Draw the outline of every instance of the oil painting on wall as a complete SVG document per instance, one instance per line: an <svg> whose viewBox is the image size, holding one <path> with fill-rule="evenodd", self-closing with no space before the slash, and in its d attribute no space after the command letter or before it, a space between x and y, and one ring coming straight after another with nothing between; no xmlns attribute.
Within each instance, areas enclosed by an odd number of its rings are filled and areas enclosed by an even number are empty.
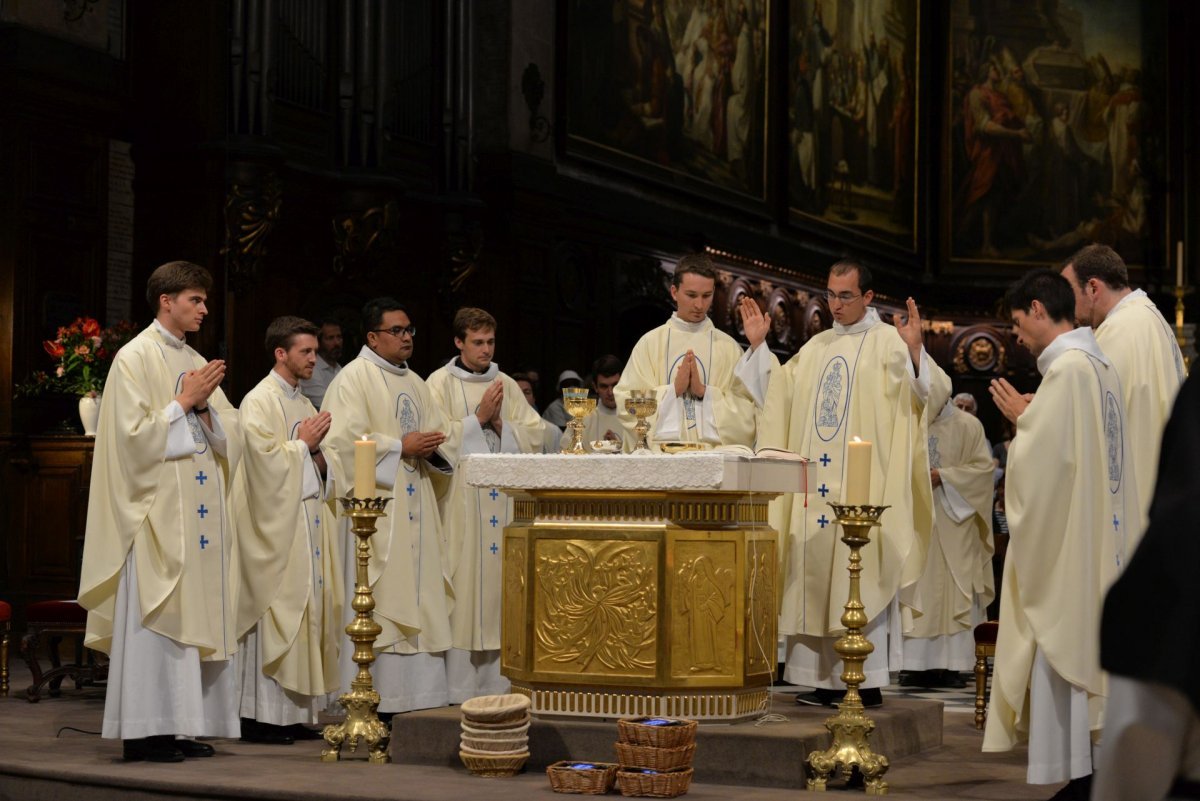
<svg viewBox="0 0 1200 801"><path fill-rule="evenodd" d="M711 196L762 202L766 197L768 29L772 0L569 0L565 25L567 55L563 77L566 130L566 153Z"/></svg>
<svg viewBox="0 0 1200 801"><path fill-rule="evenodd" d="M912 251L916 249L917 135L917 58L920 26L918 0L789 0L789 43L787 73L789 80L788 135L789 202L794 219L832 224Z"/></svg>
<svg viewBox="0 0 1200 801"><path fill-rule="evenodd" d="M1153 104L1144 99L1143 4L1134 0L1062 0L1058 2L981 0L955 4L951 18L947 121L946 237L952 261L1022 266L1032 262L1056 262L1087 242L1101 242L1116 248L1129 264L1144 264L1155 216L1152 181L1163 146Z"/></svg>

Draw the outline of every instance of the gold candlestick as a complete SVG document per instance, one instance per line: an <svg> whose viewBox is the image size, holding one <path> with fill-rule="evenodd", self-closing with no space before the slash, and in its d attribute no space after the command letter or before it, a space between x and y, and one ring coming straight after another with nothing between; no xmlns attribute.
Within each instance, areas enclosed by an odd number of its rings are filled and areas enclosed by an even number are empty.
<svg viewBox="0 0 1200 801"><path fill-rule="evenodd" d="M843 661L841 678L847 688L837 714L827 719L825 724L832 736L831 748L810 753L807 759L810 774L806 784L808 790L825 791L828 778L840 765L843 778L848 781L856 767L864 778L866 795L887 795L889 786L881 778L890 766L887 757L871 752L869 736L875 725L865 713L858 687L865 679L863 664L875 647L861 632L868 622L860 596L861 548L870 542L869 529L879 525L880 516L887 506L830 504L843 531L841 539L850 547L849 572L850 576L849 595L841 620L847 631L835 644L834 648Z"/></svg>
<svg viewBox="0 0 1200 801"><path fill-rule="evenodd" d="M572 435L571 444L562 450L562 453L577 455L586 454L582 439L584 426L583 418L595 411L596 403L596 398L589 396L589 389L581 387L567 387L562 389L565 409L572 417L568 424Z"/></svg>
<svg viewBox="0 0 1200 801"><path fill-rule="evenodd" d="M1175 326L1177 343L1183 355L1185 371L1190 370L1190 358L1187 353L1187 343L1184 331L1184 316L1185 308L1184 299L1193 289L1189 286L1176 286L1173 291L1176 298L1175 313Z"/></svg>
<svg viewBox="0 0 1200 801"><path fill-rule="evenodd" d="M625 402L626 411L638 418L635 426L636 442L634 451L649 450L648 435L650 427L647 418L657 412L657 402L654 390L631 390L630 396Z"/></svg>
<svg viewBox="0 0 1200 801"><path fill-rule="evenodd" d="M357 612L354 619L345 629L354 645L353 661L358 665L358 673L352 682L350 690L337 700L346 709L346 719L343 723L327 725L322 732L328 747L322 751L321 760L331 762L340 760L342 745L347 744L352 755L362 741L367 747L367 762L380 765L391 761L388 751L391 730L378 718L377 711L381 696L374 690L370 667L375 660L373 645L383 628L373 620L374 599L368 580L368 565L370 554L370 538L376 529L376 521L385 514L384 508L391 498L357 498L349 496L339 499L346 513L351 519L351 530L358 539L356 550L357 563L355 592L351 607Z"/></svg>

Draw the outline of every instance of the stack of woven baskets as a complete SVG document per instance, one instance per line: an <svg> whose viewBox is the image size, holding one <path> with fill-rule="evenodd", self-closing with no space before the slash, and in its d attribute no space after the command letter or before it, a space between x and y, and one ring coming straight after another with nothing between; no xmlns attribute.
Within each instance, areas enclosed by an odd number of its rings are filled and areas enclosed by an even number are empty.
<svg viewBox="0 0 1200 801"><path fill-rule="evenodd" d="M530 726L530 700L527 696L516 694L481 696L469 700L460 705L462 711L460 757L464 765L475 775L491 777L512 776L522 769L529 756L528 733Z"/></svg>
<svg viewBox="0 0 1200 801"><path fill-rule="evenodd" d="M697 722L693 720L648 717L619 720L619 737L616 747L620 768L617 773L617 785L622 795L668 798L679 796L687 792L692 776Z"/></svg>

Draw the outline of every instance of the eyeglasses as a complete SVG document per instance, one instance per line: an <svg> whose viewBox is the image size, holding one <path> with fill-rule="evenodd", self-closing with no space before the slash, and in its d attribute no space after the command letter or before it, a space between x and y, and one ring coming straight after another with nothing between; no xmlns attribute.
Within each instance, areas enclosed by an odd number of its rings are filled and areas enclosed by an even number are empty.
<svg viewBox="0 0 1200 801"><path fill-rule="evenodd" d="M394 326L390 328L374 329L371 331L378 333L388 333L398 338L404 334L406 334L410 337L415 337L416 331L415 325L410 325L406 327Z"/></svg>
<svg viewBox="0 0 1200 801"><path fill-rule="evenodd" d="M854 294L847 292L835 293L831 291L827 291L823 294L828 302L836 300L843 304L846 304L854 301L862 297L862 294Z"/></svg>

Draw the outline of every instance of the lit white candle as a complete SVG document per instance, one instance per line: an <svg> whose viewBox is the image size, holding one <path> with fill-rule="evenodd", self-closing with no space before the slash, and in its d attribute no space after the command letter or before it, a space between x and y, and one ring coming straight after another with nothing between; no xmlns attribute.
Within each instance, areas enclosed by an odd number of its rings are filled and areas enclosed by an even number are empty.
<svg viewBox="0 0 1200 801"><path fill-rule="evenodd" d="M855 436L848 446L846 477L846 485L844 495L844 503L851 505L862 505L870 503L872 442L864 441Z"/></svg>
<svg viewBox="0 0 1200 801"><path fill-rule="evenodd" d="M376 442L367 438L365 433L362 439L355 442L355 453L354 496L359 499L372 498L376 496L376 485L375 481L376 469Z"/></svg>
<svg viewBox="0 0 1200 801"><path fill-rule="evenodd" d="M1183 255L1184 253L1182 240L1177 240L1177 286L1184 286L1184 266Z"/></svg>

